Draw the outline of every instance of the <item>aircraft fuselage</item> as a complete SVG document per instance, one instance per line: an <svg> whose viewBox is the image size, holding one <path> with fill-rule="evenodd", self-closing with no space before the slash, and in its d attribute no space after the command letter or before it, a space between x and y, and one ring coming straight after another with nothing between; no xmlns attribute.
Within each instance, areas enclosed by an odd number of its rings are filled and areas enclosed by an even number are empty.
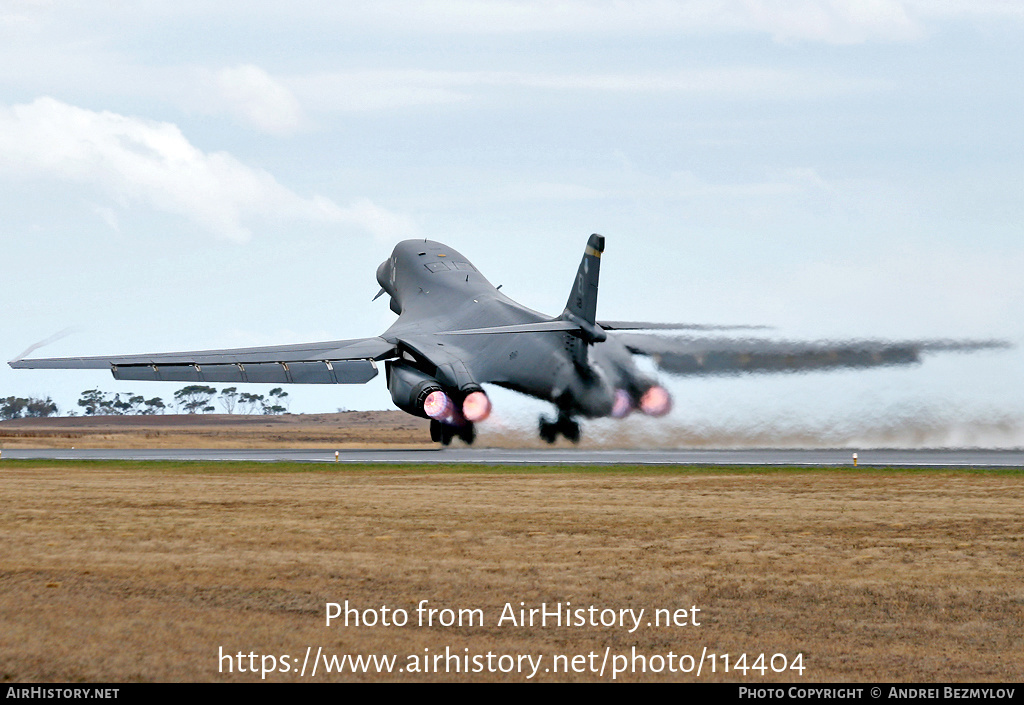
<svg viewBox="0 0 1024 705"><path fill-rule="evenodd" d="M400 346L400 361L435 377L456 395L488 382L554 403L567 416L602 417L611 415L616 399L616 390L625 390L636 400L653 383L638 371L628 350L610 334L606 340L590 346L585 367L574 362L572 350L579 338L566 332L447 335L448 331L537 323L552 319L520 304L498 291L461 252L435 241L411 240L396 245L391 257L377 268L377 281L391 297L391 307L400 317L381 337Z"/></svg>

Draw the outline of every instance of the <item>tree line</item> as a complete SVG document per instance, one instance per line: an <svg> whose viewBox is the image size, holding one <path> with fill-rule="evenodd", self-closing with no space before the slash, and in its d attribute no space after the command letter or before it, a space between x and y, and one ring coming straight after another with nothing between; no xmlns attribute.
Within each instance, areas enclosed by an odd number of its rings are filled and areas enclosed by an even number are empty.
<svg viewBox="0 0 1024 705"><path fill-rule="evenodd" d="M77 403L82 415L90 416L113 415L144 415L165 414L169 408L175 408L181 412L190 414L215 412L218 404L226 413L277 415L288 412L288 393L279 387L270 390L266 395L241 392L235 387L225 388L219 391L214 387L202 385L189 385L176 391L168 404L159 397L147 399L142 395L103 392L98 389L83 390ZM0 398L0 420L34 417L60 416L59 409L49 396L45 399L33 397L24 398L11 396L4 399ZM68 412L68 416L78 415L73 409Z"/></svg>
<svg viewBox="0 0 1024 705"><path fill-rule="evenodd" d="M49 396L45 399L33 397L25 398L10 396L4 399L0 399L0 419L4 420L27 417L46 417L58 414L58 407Z"/></svg>

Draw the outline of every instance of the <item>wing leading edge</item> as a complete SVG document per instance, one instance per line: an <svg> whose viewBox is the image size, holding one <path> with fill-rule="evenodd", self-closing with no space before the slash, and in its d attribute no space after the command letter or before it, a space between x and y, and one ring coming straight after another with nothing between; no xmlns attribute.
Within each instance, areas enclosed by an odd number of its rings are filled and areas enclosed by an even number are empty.
<svg viewBox="0 0 1024 705"><path fill-rule="evenodd" d="M119 380L254 383L362 384L377 376L376 361L393 357L397 354L394 345L379 337L292 345L132 355L13 360L9 363L12 368L45 369L110 369L114 377Z"/></svg>

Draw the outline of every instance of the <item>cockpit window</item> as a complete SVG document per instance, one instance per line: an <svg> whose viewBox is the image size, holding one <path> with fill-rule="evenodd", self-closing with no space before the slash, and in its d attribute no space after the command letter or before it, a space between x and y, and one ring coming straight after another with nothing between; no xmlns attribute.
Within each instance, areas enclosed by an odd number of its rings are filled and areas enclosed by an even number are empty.
<svg viewBox="0 0 1024 705"><path fill-rule="evenodd" d="M452 262L457 270L470 271L476 271L474 266L468 262L462 261L454 261Z"/></svg>
<svg viewBox="0 0 1024 705"><path fill-rule="evenodd" d="M424 265L428 270L435 273L442 271L450 271L450 267L444 262L440 261L433 262L429 262Z"/></svg>

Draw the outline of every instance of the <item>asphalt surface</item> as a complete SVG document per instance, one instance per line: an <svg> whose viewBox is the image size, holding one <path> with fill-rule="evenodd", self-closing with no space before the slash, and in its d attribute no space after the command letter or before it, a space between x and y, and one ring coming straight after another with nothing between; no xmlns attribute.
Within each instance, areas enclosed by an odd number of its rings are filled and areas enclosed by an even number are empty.
<svg viewBox="0 0 1024 705"><path fill-rule="evenodd" d="M453 447L416 450L375 449L338 451L337 463L449 464L453 463L511 465L604 465L619 464L664 465L671 464L853 466L853 451L849 449L637 450L539 449L500 449ZM0 451L0 462L5 459L176 460L335 463L335 453L328 450L259 449L148 449L143 450L81 449L14 450ZM975 467L1024 467L1024 449L1002 450L970 449L866 449L856 451L860 466Z"/></svg>

